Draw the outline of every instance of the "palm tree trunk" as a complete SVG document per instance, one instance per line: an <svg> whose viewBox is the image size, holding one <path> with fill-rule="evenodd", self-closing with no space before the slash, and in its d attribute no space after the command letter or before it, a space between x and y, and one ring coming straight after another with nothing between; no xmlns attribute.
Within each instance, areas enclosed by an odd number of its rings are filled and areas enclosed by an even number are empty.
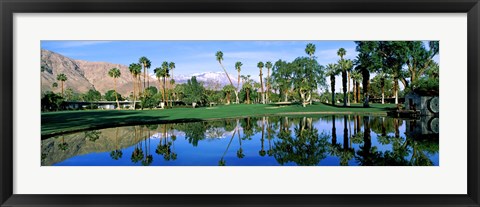
<svg viewBox="0 0 480 207"><path fill-rule="evenodd" d="M350 106L350 82L351 78L350 76L350 72L347 71L348 82L347 95L347 106Z"/></svg>
<svg viewBox="0 0 480 207"><path fill-rule="evenodd" d="M267 76L266 91L266 100L268 104L270 102L269 97L270 93L269 95L270 91L270 68L268 68L267 71Z"/></svg>
<svg viewBox="0 0 480 207"><path fill-rule="evenodd" d="M137 76L138 80L138 92L137 90L138 94L138 97L141 98L141 96L140 96L142 92L140 91L142 91L141 80L141 74L140 74ZM141 104L141 108L143 111L143 104Z"/></svg>
<svg viewBox="0 0 480 207"><path fill-rule="evenodd" d="M116 100L117 104L117 110L121 109L120 108L119 101L118 100L117 89L116 78L114 78L115 93Z"/></svg>
<svg viewBox="0 0 480 207"><path fill-rule="evenodd" d="M164 94L163 92L163 97L164 105L166 105L166 100L167 102L166 97L166 77L163 77L164 81L163 88Z"/></svg>
<svg viewBox="0 0 480 207"><path fill-rule="evenodd" d="M158 83L158 89L163 91L162 82L160 79L160 78L157 77ZM162 96L162 103L165 103L165 99L164 96ZM161 94L163 95L163 93Z"/></svg>
<svg viewBox="0 0 480 207"><path fill-rule="evenodd" d="M146 82L146 70L147 70L145 66L145 62L144 65L144 80L143 81L144 85L143 83L144 87L143 89L144 93L144 98L145 96Z"/></svg>
<svg viewBox="0 0 480 207"><path fill-rule="evenodd" d="M356 94L356 81L354 78L353 83L353 93L354 103L357 103Z"/></svg>
<svg viewBox="0 0 480 207"><path fill-rule="evenodd" d="M394 80L394 92L395 100L395 104L398 104L398 78L395 77Z"/></svg>
<svg viewBox="0 0 480 207"><path fill-rule="evenodd" d="M357 98L357 102L360 102L360 83L358 80L356 83L356 91L357 95L356 93Z"/></svg>
<svg viewBox="0 0 480 207"><path fill-rule="evenodd" d="M342 79L343 93L344 95L343 106L347 106L347 92L346 94L347 90L347 74L346 74L347 72L346 71L342 71Z"/></svg>
<svg viewBox="0 0 480 207"><path fill-rule="evenodd" d="M363 88L364 98L364 102L363 106L365 107L369 107L369 80L370 76L369 71L364 71L362 72L363 78Z"/></svg>
<svg viewBox="0 0 480 207"><path fill-rule="evenodd" d="M134 100L133 104L133 108L135 111L136 107L135 109L136 105L136 84L135 77L132 73L133 87L133 100L134 98L133 102Z"/></svg>
<svg viewBox="0 0 480 207"><path fill-rule="evenodd" d="M265 100L263 86L262 76L260 74L260 84L261 94L262 100L262 104L265 104Z"/></svg>
<svg viewBox="0 0 480 207"><path fill-rule="evenodd" d="M64 96L64 81L61 81L62 87L62 99Z"/></svg>
<svg viewBox="0 0 480 207"><path fill-rule="evenodd" d="M227 95L226 99L227 97L227 103L229 106L230 102L230 94L228 91Z"/></svg>
<svg viewBox="0 0 480 207"><path fill-rule="evenodd" d="M233 87L234 87L233 83L230 78L225 68L221 62L219 62L225 73L229 81L232 86ZM237 104L239 101L238 93L237 91L238 89L236 88L235 92L236 100Z"/></svg>
<svg viewBox="0 0 480 207"><path fill-rule="evenodd" d="M238 78L236 91L237 89L238 93L241 89L239 88L240 78L240 71L238 71ZM236 103L239 104L239 102Z"/></svg>

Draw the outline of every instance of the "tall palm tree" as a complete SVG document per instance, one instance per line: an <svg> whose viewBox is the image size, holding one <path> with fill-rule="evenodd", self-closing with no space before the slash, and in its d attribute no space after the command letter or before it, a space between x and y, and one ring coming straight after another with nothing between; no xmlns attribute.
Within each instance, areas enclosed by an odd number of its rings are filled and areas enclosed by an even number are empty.
<svg viewBox="0 0 480 207"><path fill-rule="evenodd" d="M116 98L117 105L117 109L120 109L120 104L119 106L117 87L116 80L121 76L121 72L120 71L118 68L113 68L108 71L108 75L114 79L115 96Z"/></svg>
<svg viewBox="0 0 480 207"><path fill-rule="evenodd" d="M165 76L164 71L161 67L158 67L154 69L155 76L156 76L158 81L159 87L163 92L162 93L162 102L165 103L165 99L164 92L162 84L161 78Z"/></svg>
<svg viewBox="0 0 480 207"><path fill-rule="evenodd" d="M223 52L219 51L217 51L216 54L216 59L219 63L223 69L231 85L234 86L233 83L230 78L229 75L226 70L222 63L223 59ZM238 93L236 89L235 91L236 101L238 104L239 100Z"/></svg>
<svg viewBox="0 0 480 207"><path fill-rule="evenodd" d="M241 68L243 64L239 61L235 63L235 69L237 70L238 74L237 89L235 90L240 90L239 86L240 80L240 76Z"/></svg>
<svg viewBox="0 0 480 207"><path fill-rule="evenodd" d="M132 76L133 84L133 99L134 97L133 107L134 111L136 108L136 98L137 96L136 85L138 86L136 82L137 78L141 72L141 65L137 63L133 63L129 65L129 70ZM139 89L138 90L139 92Z"/></svg>
<svg viewBox="0 0 480 207"><path fill-rule="evenodd" d="M67 77L65 74L62 73L57 75L57 80L60 81L61 81L62 95L63 98L64 94L64 82L67 81L68 78Z"/></svg>
<svg viewBox="0 0 480 207"><path fill-rule="evenodd" d="M346 96L347 88L347 73L345 65L345 62L343 57L346 55L346 51L344 48L340 48L337 52L337 55L340 56L339 66L342 74L342 82L344 97L344 102L343 106L347 106L347 94Z"/></svg>
<svg viewBox="0 0 480 207"><path fill-rule="evenodd" d="M354 103L356 103L360 102L360 83L362 79L362 75L361 73L357 71L353 71L351 74L351 76L353 80L353 91Z"/></svg>
<svg viewBox="0 0 480 207"><path fill-rule="evenodd" d="M273 67L272 62L268 61L267 61L265 65L266 69L267 67L267 71L266 88L266 99L267 103L271 101L269 100L270 86L270 69Z"/></svg>
<svg viewBox="0 0 480 207"><path fill-rule="evenodd" d="M163 84L161 84L161 85L163 89L163 96L162 94L163 99L162 101L163 103L167 102L166 95L166 79L169 75L169 71L168 62L164 61L161 67L155 69L154 71L159 82L160 85L160 78L164 79L163 80Z"/></svg>
<svg viewBox="0 0 480 207"><path fill-rule="evenodd" d="M260 74L259 73L260 79L260 87L261 93L262 103L265 104L265 100L263 86L263 79L262 81L263 77L262 69L264 66L264 64L261 60L259 63L258 61L257 67L259 68Z"/></svg>
<svg viewBox="0 0 480 207"><path fill-rule="evenodd" d="M170 78L169 71L169 63L166 61L165 60L162 64L163 78L163 82L164 96L166 103L167 101L166 106L168 103L168 99L167 90L166 81L169 76Z"/></svg>
<svg viewBox="0 0 480 207"><path fill-rule="evenodd" d="M171 80L175 80L173 78L173 71L175 68L175 64L174 62L170 62L168 66L169 67L170 77ZM173 90L173 83L172 85L170 80L169 82L169 90ZM173 100L170 104L171 108L173 105Z"/></svg>
<svg viewBox="0 0 480 207"><path fill-rule="evenodd" d="M305 51L309 56L312 61L313 61L314 57L315 56L313 56L316 50L316 46L314 44L310 43L308 44L307 45ZM312 93L311 89L310 91L308 91L310 98L312 94ZM309 103L311 106L312 102L312 99L310 99Z"/></svg>
<svg viewBox="0 0 480 207"><path fill-rule="evenodd" d="M335 77L338 73L338 65L334 64L328 64L326 68L327 70L326 76L330 76L331 91L332 95L332 105L335 105Z"/></svg>
<svg viewBox="0 0 480 207"><path fill-rule="evenodd" d="M147 71L151 66L151 62L147 57L143 56L140 58L139 59L139 63L143 66L144 74L144 84L143 84L144 86L143 90L145 91L148 86L146 86L147 76Z"/></svg>

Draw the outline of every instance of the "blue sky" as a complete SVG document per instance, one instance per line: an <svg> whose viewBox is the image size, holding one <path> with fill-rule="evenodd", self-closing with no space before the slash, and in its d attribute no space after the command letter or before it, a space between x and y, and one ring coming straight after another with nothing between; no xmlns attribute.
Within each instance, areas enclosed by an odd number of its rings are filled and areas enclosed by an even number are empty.
<svg viewBox="0 0 480 207"><path fill-rule="evenodd" d="M174 62L176 65L175 74L191 75L195 73L210 72L218 72L223 71L215 57L215 53L220 50L224 53L224 59L223 63L227 70L231 74L237 74L234 65L236 61L241 61L243 64L241 73L251 75L253 79L258 79L258 69L256 66L259 61L270 61L273 63L279 59L291 61L300 56L306 56L305 49L306 44L311 43L316 44L316 51L315 55L320 64L324 65L338 61L337 50L342 47L347 50L346 58L353 59L356 55L354 41L41 41L41 48L59 53L70 58L91 61L108 62L126 65L136 62L142 56L148 57L152 62L152 67L149 72L153 73L153 69L160 66L163 61Z"/></svg>

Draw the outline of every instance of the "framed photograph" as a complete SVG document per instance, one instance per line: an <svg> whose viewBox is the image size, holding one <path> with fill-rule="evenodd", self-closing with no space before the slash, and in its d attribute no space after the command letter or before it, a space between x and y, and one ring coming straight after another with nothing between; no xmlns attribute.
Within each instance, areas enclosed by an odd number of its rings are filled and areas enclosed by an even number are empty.
<svg viewBox="0 0 480 207"><path fill-rule="evenodd" d="M479 206L478 78L479 62L479 0L387 1L293 1L289 0L229 1L192 0L178 1L52 1L34 1L0 1L1 19L1 153L0 206L255 206L368 206L375 205L398 206Z"/></svg>

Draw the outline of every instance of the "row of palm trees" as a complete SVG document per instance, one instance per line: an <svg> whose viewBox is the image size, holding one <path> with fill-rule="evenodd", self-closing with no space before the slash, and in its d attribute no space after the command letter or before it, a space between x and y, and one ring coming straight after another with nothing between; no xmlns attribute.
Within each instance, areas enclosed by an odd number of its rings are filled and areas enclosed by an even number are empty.
<svg viewBox="0 0 480 207"><path fill-rule="evenodd" d="M360 93L359 91L360 87L359 83L360 83L362 76L358 71L353 71L353 66L354 64L352 60L348 59L344 59L347 52L344 48L340 48L337 52L337 54L340 58L337 63L333 63L327 64L326 69L326 74L330 79L330 84L332 96L332 104L335 105L335 76L341 73L342 81L342 86L344 98L343 99L343 106L350 106L350 90L351 88L350 83L353 78L353 89L354 103L358 103L356 102L359 101Z"/></svg>
<svg viewBox="0 0 480 207"><path fill-rule="evenodd" d="M130 63L129 68L130 74L132 75L133 87L133 97L134 101L133 108L136 109L137 95L141 96L145 99L148 94L147 88L150 88L149 81L149 77L147 70L152 66L151 61L147 57L143 56L144 57L140 57L138 63ZM168 103L167 87L172 87L175 83L173 76L173 71L175 68L175 62L170 62L164 61L161 66L154 69L155 76L156 76L159 84L159 88L163 89L162 98L162 103ZM141 86L141 78L140 78L142 71L143 67L144 80L143 78L143 89ZM166 80L170 78L172 79L170 81ZM142 111L143 109L143 103L142 105Z"/></svg>
<svg viewBox="0 0 480 207"><path fill-rule="evenodd" d="M217 60L222 68L230 83L229 87L225 86L223 90L227 95L227 104L231 103L230 102L230 94L232 90L235 95L236 102L238 105L239 101L240 83L241 78L243 80L242 87L246 87L247 103L250 104L250 91L252 83L250 79L250 75L244 76L241 75L241 70L243 63L238 60L235 64L235 68L238 73L237 82L237 86L235 87L227 71L222 62L224 60L222 51L217 51L215 55ZM256 64L259 69L260 87L261 98L261 102L264 104L269 102L269 95L271 86L270 81L270 71L273 66L272 62L268 61L265 64L261 61ZM263 75L263 67L267 68L266 86L266 90L264 90Z"/></svg>

